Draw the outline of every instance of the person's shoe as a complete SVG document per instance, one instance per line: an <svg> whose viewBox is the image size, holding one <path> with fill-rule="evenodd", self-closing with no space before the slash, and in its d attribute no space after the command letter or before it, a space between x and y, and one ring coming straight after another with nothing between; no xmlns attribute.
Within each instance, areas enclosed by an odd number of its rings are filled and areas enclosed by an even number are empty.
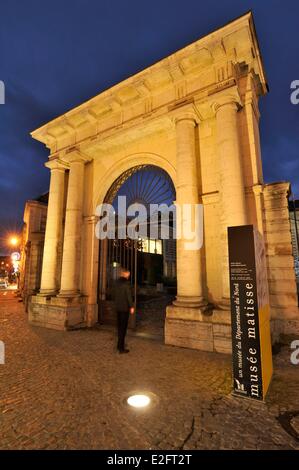
<svg viewBox="0 0 299 470"><path fill-rule="evenodd" d="M119 352L120 354L129 353L129 349L125 349L123 350L119 350Z"/></svg>

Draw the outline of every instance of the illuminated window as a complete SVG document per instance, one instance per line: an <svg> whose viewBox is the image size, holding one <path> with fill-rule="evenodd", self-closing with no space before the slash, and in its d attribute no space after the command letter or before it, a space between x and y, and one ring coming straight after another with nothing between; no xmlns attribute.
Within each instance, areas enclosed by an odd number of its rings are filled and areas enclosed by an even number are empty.
<svg viewBox="0 0 299 470"><path fill-rule="evenodd" d="M147 239L143 239L142 242L142 251L146 253L158 254L162 255L162 240Z"/></svg>

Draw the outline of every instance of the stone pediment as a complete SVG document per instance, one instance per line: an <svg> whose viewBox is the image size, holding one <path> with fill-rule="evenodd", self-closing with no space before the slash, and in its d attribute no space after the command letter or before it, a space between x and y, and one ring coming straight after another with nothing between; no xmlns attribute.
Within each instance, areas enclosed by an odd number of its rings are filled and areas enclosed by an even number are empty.
<svg viewBox="0 0 299 470"><path fill-rule="evenodd" d="M102 141L107 133L111 139L111 129L118 133L128 123L133 127L142 119L143 121L155 119L156 115L167 114L170 107L175 105L180 100L193 98L195 102L201 100L203 96L209 96L231 82L235 84L238 77L244 74L244 70L251 71L257 84L256 88L261 95L267 92L267 86L254 25L251 12L237 19L176 52L164 59L103 92L81 105L32 132L32 137L43 143L50 149L50 153L55 153L65 149L71 145L84 143L84 145L100 135Z"/></svg>

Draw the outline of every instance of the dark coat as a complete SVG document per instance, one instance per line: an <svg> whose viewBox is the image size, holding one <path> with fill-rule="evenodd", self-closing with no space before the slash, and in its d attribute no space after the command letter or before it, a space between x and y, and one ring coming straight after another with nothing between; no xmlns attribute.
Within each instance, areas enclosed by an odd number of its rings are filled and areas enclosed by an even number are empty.
<svg viewBox="0 0 299 470"><path fill-rule="evenodd" d="M123 312L128 312L131 307L133 307L133 302L132 298L131 287L129 281L122 277L116 281L113 287L112 292L112 299L114 300L115 306L116 311Z"/></svg>

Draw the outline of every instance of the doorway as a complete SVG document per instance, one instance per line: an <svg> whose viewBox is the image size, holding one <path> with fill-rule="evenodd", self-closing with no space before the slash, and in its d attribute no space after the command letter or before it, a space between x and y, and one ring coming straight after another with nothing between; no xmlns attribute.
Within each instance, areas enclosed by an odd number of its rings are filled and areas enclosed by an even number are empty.
<svg viewBox="0 0 299 470"><path fill-rule="evenodd" d="M119 238L119 231L117 227L113 240L107 238L100 240L99 259L99 284L98 288L99 308L99 323L103 325L113 325L116 321L116 313L111 295L112 289L122 267L130 271L130 281L135 307L135 314L130 317L129 327L139 335L146 336L163 336L166 306L171 303L176 294L176 242L174 236L173 218L170 213L169 222L169 235L167 239L163 238L161 231L161 217L158 217L158 225L157 236L151 237L150 219L148 218L144 221L145 227L143 231L144 236L133 239L128 236ZM125 196L127 208L137 203L144 206L149 215L153 204L171 206L175 198L175 188L169 175L159 167L152 165L142 165L129 169L118 178L108 191L104 202L112 204L116 220L118 220L118 196ZM125 222L127 228L131 221L131 216L127 216Z"/></svg>

